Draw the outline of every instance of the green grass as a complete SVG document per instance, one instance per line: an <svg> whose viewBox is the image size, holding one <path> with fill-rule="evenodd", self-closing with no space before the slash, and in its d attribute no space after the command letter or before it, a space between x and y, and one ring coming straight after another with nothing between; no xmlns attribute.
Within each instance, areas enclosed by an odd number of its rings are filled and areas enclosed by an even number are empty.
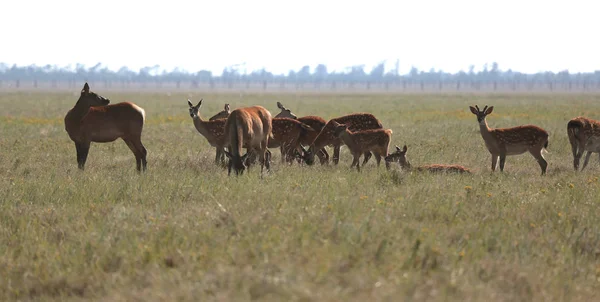
<svg viewBox="0 0 600 302"><path fill-rule="evenodd" d="M133 155L122 141L92 145L84 173L77 170L75 148L64 130L63 117L77 100L77 93L0 93L0 269L0 300L48 300L87 299L115 301L189 300L356 301L382 300L441 301L588 301L597 300L600 292L600 190L598 157L594 156L585 173L574 173L566 131L567 120L580 114L599 119L600 95L484 94L319 95L135 94L97 92L115 102L130 100L144 108L148 116L142 139L149 153L147 174L137 175ZM240 177L227 177L227 171L213 164L214 151L194 128L185 102L189 96L194 102L204 97L202 116L207 118L220 110L226 101L234 108L259 103L277 115L276 101L280 101L298 115L319 115L326 119L360 111L372 113L393 131L392 144L409 145L408 157L413 165L439 163L464 165L474 170L474 175L437 175L401 172L396 165L390 173L370 161L361 173L348 169L352 158L343 147L339 166L281 166L278 150L274 150L273 171L261 178L257 166ZM491 128L533 123L549 131L548 175L541 177L538 164L529 154L507 157L505 173L490 173L491 158L480 135L478 125L468 105L495 105L494 113L487 118Z"/></svg>

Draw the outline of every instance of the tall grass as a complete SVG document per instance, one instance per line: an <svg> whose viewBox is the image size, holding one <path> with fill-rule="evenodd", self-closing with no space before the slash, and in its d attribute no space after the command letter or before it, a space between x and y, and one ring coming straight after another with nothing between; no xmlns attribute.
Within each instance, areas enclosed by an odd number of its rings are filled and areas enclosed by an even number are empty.
<svg viewBox="0 0 600 302"><path fill-rule="evenodd" d="M100 300L206 300L342 301L387 300L534 301L597 300L600 291L600 225L598 164L595 158L584 173L574 173L566 132L566 121L579 114L598 118L599 95L491 94L342 95L114 94L95 91L115 102L132 100L146 110L147 120L142 139L148 150L148 173L137 175L133 155L122 141L106 144L92 144L85 172L78 171L74 144L68 139L62 120L77 98L77 94L0 93L0 258L0 300L61 300L82 298ZM206 118L220 110L226 101L234 108L258 103L277 114L276 101L280 101L298 115L319 115L326 119L360 111L374 113L386 128L393 128L392 144L407 144L412 165L439 163L465 165L476 172L472 175L438 175L401 172L396 165L389 172L370 161L360 174L349 168L351 157L343 147L339 166L282 166L274 149L273 170L261 178L259 166L240 177L227 177L227 171L213 164L215 150L197 133L187 112L186 98L205 99L201 113ZM539 166L529 154L508 157L504 173L490 173L491 157L485 147L475 118L467 108L473 104L496 106L487 120L492 128L534 123L550 132L547 176L541 177Z"/></svg>

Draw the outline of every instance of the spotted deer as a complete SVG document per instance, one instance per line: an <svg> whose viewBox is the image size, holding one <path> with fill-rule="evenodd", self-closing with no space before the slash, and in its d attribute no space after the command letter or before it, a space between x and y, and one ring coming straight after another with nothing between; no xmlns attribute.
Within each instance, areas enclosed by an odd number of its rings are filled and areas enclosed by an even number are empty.
<svg viewBox="0 0 600 302"><path fill-rule="evenodd" d="M295 158L294 151L299 151L301 139L309 133L316 132L311 127L297 120L288 118L272 118L272 137L269 141L268 148L280 148L282 158L281 159L282 163L286 162L291 162Z"/></svg>
<svg viewBox="0 0 600 302"><path fill-rule="evenodd" d="M460 173L471 174L471 171L467 168L463 166L457 165L446 165L442 164L422 165L417 167L413 167L407 159L406 155L407 151L407 147L405 144L402 149L395 145L396 151L392 153L385 157L386 163L398 162L400 166L403 170L411 171L414 170L419 171L438 172L442 172L451 173L449 172Z"/></svg>
<svg viewBox="0 0 600 302"><path fill-rule="evenodd" d="M335 147L333 158L334 164L338 164L339 160L340 148L344 143L340 138L335 136L334 133L336 127L336 123L348 125L350 131L357 131L375 129L382 129L383 127L379 120L371 114L365 113L356 113L332 119L326 124L311 144L308 150L304 150L305 155L304 156L305 162L310 165L313 164L314 160L315 151L323 148L328 145ZM364 155L363 165L366 164L371 156L371 152L366 151Z"/></svg>
<svg viewBox="0 0 600 302"><path fill-rule="evenodd" d="M103 143L112 142L119 138L123 139L135 156L136 160L136 167L139 172L147 169L147 151L142 143L141 138L143 128L145 121L145 111L141 107L129 102L123 102L111 105L110 100L91 91L87 81L82 90L78 100L73 108L69 110L64 119L65 129L71 139L75 143L77 156L78 168L84 170L85 165L88 155L91 142Z"/></svg>
<svg viewBox="0 0 600 302"><path fill-rule="evenodd" d="M573 164L575 171L578 171L580 160L584 152L587 151L582 169L580 170L583 171L588 164L591 154L595 152L600 154L600 121L595 120L579 116L570 120L567 125L567 130L569 141L571 145L574 159Z"/></svg>
<svg viewBox="0 0 600 302"><path fill-rule="evenodd" d="M279 102L277 102L277 107L282 111L274 117L276 118L288 118L295 119L301 122L306 125L310 126L314 131L309 131L302 135L300 139L300 144L304 146L309 146L315 139L326 124L326 122L323 118L316 116L306 116L298 118L297 116ZM322 164L327 164L329 161L329 155L325 148L321 148L316 154ZM298 153L301 158L305 155Z"/></svg>
<svg viewBox="0 0 600 302"><path fill-rule="evenodd" d="M388 150L392 134L392 129L375 129L350 131L348 126L334 121L332 123L335 127L333 136L341 139L350 151L354 158L350 168L356 166L357 170L360 171L359 162L360 156L369 152L373 153L379 167L382 156L384 158L388 156ZM386 160L386 168L390 168L389 164Z"/></svg>
<svg viewBox="0 0 600 302"><path fill-rule="evenodd" d="M216 114L210 118L209 117L209 121L212 121L218 119L225 119L229 116L230 112L230 106L229 104L225 104L224 107L224 109Z"/></svg>
<svg viewBox="0 0 600 302"><path fill-rule="evenodd" d="M501 173L504 168L506 156L523 154L528 151L537 161L542 171L542 175L546 174L547 167L547 163L543 156L542 152L547 149L549 134L543 129L534 125L525 125L509 128L489 128L485 117L492 113L494 106L489 107L486 105L483 110L479 110L478 106L473 107L469 106L472 113L477 116L477 119L480 126L480 131L486 146L492 157L492 171L495 171L499 157L500 167Z"/></svg>
<svg viewBox="0 0 600 302"><path fill-rule="evenodd" d="M217 119L210 121L203 120L200 115L200 108L203 102L202 98L195 107L188 98L189 112L190 116L193 120L194 125L197 131L207 139L208 143L216 149L215 164L223 164L225 155L224 151L225 145L225 127L226 119Z"/></svg>
<svg viewBox="0 0 600 302"><path fill-rule="evenodd" d="M261 173L263 172L265 165L268 171L270 167L269 161L270 157L267 152L268 142L272 134L272 117L270 112L261 106L249 107L234 109L226 120L225 127L226 143L228 150L224 152L229 159L228 166L228 175L230 175L232 168L237 175L243 174L244 170L248 167L248 161L246 160L251 153L257 155L261 165ZM246 154L242 155L242 150L243 146L247 149Z"/></svg>

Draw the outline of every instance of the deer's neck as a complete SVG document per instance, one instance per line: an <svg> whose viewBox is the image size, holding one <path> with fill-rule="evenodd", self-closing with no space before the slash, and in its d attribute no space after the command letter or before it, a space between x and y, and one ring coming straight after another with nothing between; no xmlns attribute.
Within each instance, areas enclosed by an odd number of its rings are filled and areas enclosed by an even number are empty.
<svg viewBox="0 0 600 302"><path fill-rule="evenodd" d="M358 146L356 144L352 136L352 132L351 134L347 129L345 132L341 133L340 138L344 143L350 150L356 150Z"/></svg>
<svg viewBox="0 0 600 302"><path fill-rule="evenodd" d="M80 122L83 118L88 112L90 108L90 106L84 102L78 101L75 105L69 112L67 115L67 119L71 122Z"/></svg>
<svg viewBox="0 0 600 302"><path fill-rule="evenodd" d="M202 120L200 116L198 115L196 115L193 119L193 121L194 125L198 132L204 136L208 139L212 138L212 135L206 126L207 121Z"/></svg>
<svg viewBox="0 0 600 302"><path fill-rule="evenodd" d="M485 118L479 124L480 128L480 132L484 140L488 138L491 138L492 134L491 136L492 129L490 129Z"/></svg>

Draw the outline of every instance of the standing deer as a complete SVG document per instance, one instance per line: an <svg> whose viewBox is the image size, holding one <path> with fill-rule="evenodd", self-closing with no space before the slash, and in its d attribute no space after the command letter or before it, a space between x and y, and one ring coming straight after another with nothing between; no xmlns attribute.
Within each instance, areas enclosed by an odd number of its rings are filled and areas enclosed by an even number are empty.
<svg viewBox="0 0 600 302"><path fill-rule="evenodd" d="M301 122L311 127L315 131L310 131L306 133L301 137L300 142L301 145L308 146L313 142L320 132L325 126L326 122L323 118L316 116L306 116L298 118L291 110L285 107L279 102L277 102L277 107L282 111L274 117L276 118L287 118L296 119ZM321 164L327 164L329 161L329 155L325 148L321 148L316 154L319 158Z"/></svg>
<svg viewBox="0 0 600 302"><path fill-rule="evenodd" d="M357 170L360 171L359 162L360 156L369 152L373 152L377 162L377 166L379 167L381 158L388 156L388 150L391 139L392 131L391 129L377 129L361 130L353 132L349 130L347 125L336 123L338 122L333 121L334 128L334 136L340 138L348 148L354 157L351 168L356 165ZM386 160L386 168L389 169L390 167L389 163Z"/></svg>
<svg viewBox="0 0 600 302"><path fill-rule="evenodd" d="M282 164L286 161L291 162L295 156L294 155L294 151L300 150L300 142L302 138L310 133L315 132L311 127L297 120L288 118L272 118L272 137L269 141L268 148L280 148L282 159L281 157Z"/></svg>
<svg viewBox="0 0 600 302"><path fill-rule="evenodd" d="M600 152L600 121L595 120L583 117L577 117L572 119L568 122L567 129L569 141L571 145L574 159L573 163L575 171L578 171L580 160L584 152L587 151L582 169L580 170L583 171L588 164L590 157L593 152Z"/></svg>
<svg viewBox="0 0 600 302"><path fill-rule="evenodd" d="M81 92L81 94L76 104L66 115L64 121L66 130L70 138L75 143L77 155L78 168L83 170L86 162L91 142L105 143L114 141L119 138L123 139L135 156L137 171L146 170L147 164L147 151L141 141L141 136L145 119L145 111L141 107L129 102L124 102L110 105L110 100L91 91L87 81Z"/></svg>
<svg viewBox="0 0 600 302"><path fill-rule="evenodd" d="M193 120L194 125L197 131L206 138L210 145L216 148L215 164L223 163L225 154L224 152L225 144L225 127L226 119L218 119L206 121L201 118L199 110L202 104L203 99L202 98L195 107L188 98L189 112L190 116Z"/></svg>
<svg viewBox="0 0 600 302"><path fill-rule="evenodd" d="M411 171L412 170L434 172L451 172L471 174L471 171L467 168L463 166L457 165L444 165L440 164L424 165L413 168L410 163L406 157L407 147L405 144L402 149L395 145L396 151L390 154L386 157L385 156L386 163L398 162L403 170Z"/></svg>
<svg viewBox="0 0 600 302"><path fill-rule="evenodd" d="M272 118L270 112L261 106L252 106L254 107L239 108L231 112L226 121L225 130L226 140L229 152L225 150L225 153L229 159L228 168L228 176L233 168L237 176L242 174L248 164L246 159L250 153L258 153L262 173L266 165L268 171L270 167L269 161L270 157L267 153L268 140L272 132ZM242 149L245 145L247 149L246 154L242 155Z"/></svg>
<svg viewBox="0 0 600 302"><path fill-rule="evenodd" d="M478 106L473 107L469 106L472 113L477 116L477 119L480 126L480 131L486 146L492 156L492 172L496 169L498 158L500 159L500 171L503 172L506 156L511 155L518 155L528 151L537 161L542 171L542 175L546 174L547 163L543 156L542 152L547 148L549 134L543 129L533 125L526 125L509 128L489 128L485 117L493 112L493 106L489 107L486 105L483 110L479 110Z"/></svg>
<svg viewBox="0 0 600 302"><path fill-rule="evenodd" d="M209 121L212 121L218 119L225 119L229 116L230 112L230 106L229 104L225 104L224 106L224 110L221 111L216 114L210 118L209 117Z"/></svg>
<svg viewBox="0 0 600 302"><path fill-rule="evenodd" d="M379 120L371 114L365 113L356 113L332 119L325 126L310 145L309 150L303 150L305 154L304 157L306 163L310 165L314 164L314 159L315 151L323 148L328 145L334 146L334 153L333 158L334 164L338 164L341 145L343 145L343 141L334 135L335 125L336 123L343 124L348 124L350 131L357 131L375 129L382 129L383 127ZM365 151L363 165L367 163L372 154L369 151Z"/></svg>

